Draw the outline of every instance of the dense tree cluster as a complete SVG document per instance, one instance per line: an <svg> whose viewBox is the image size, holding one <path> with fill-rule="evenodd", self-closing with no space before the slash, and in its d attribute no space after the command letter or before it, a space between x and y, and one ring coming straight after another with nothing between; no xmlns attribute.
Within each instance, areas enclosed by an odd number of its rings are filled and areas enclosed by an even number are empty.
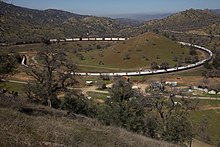
<svg viewBox="0 0 220 147"><path fill-rule="evenodd" d="M163 98L162 94L157 97L151 96L145 96L137 90L132 89L132 85L130 82L120 78L117 79L113 85L110 91L110 96L106 99L104 104L97 106L92 99L88 99L83 95L75 91L68 91L65 95L64 99L59 103L57 96L61 89L68 86L68 82L64 85L59 85L57 80L61 81L60 80L57 75L60 71L51 64L45 67L48 69L44 68L44 72L41 70L37 72L37 71L32 68L32 75L36 77L36 81L35 81L30 84L28 89L32 88L29 94L29 98L33 99L33 96L38 99L38 101L42 102L47 105L55 107L59 107L70 112L81 114L85 115L90 117L97 118L102 122L107 125L118 126L134 132L142 134L146 136L162 140L164 140L180 144L184 144L191 141L193 136L191 123L188 117L188 111L191 109L190 102L183 98L178 104L175 103L172 97L168 98ZM48 56L41 56L47 59L48 63L52 63L57 66L60 67L59 65L52 62L51 58L48 59ZM68 77L72 75L64 74ZM43 75L39 75L42 71ZM64 83L66 82L64 77ZM162 91L159 89L160 93ZM54 79L52 78L57 77Z"/></svg>
<svg viewBox="0 0 220 147"><path fill-rule="evenodd" d="M108 125L112 125L122 127L134 132L141 133L147 136L168 141L183 144L192 139L192 126L190 121L188 117L189 103L183 99L177 105L172 98L166 99L161 97L157 98L147 97L143 96L140 92L132 89L131 83L128 82L122 79L118 79L114 84L110 92L112 96L106 100L105 104L100 111L98 116L101 121Z"/></svg>
<svg viewBox="0 0 220 147"><path fill-rule="evenodd" d="M45 51L44 53L40 53L40 62L45 65L40 68L30 67L28 73L36 79L30 83L27 88L27 94L30 99L52 107L58 107L73 113L82 114L90 117L97 118L106 125L111 125L121 127L131 131L145 135L154 138L168 141L181 144L184 144L192 139L192 128L190 120L188 118L189 102L184 99L176 105L172 97L164 99L162 95L154 96L150 96L146 97L137 90L132 89L132 84L124 79L118 78L113 85L110 91L110 97L105 100L105 103L100 106L96 105L93 100L87 98L83 95L73 90L70 92L67 87L76 84L75 77L69 72L75 70L68 65L65 59L64 55L56 53L50 54L50 52ZM62 100L58 100L58 94L61 92L67 92Z"/></svg>
<svg viewBox="0 0 220 147"><path fill-rule="evenodd" d="M219 51L217 52L216 53L212 62L213 63L206 63L204 64L205 70L203 72L203 76L208 77L206 78L211 77L220 77L220 53Z"/></svg>
<svg viewBox="0 0 220 147"><path fill-rule="evenodd" d="M68 93L67 93L61 103L61 109L68 110L70 112L76 113L77 114L81 114L85 115L89 117L95 117L97 114L97 109L95 103L91 100L88 99L82 95L76 92L70 92Z"/></svg>
<svg viewBox="0 0 220 147"><path fill-rule="evenodd" d="M19 62L21 62L21 57L17 54L12 53L10 54L0 54L0 80L1 80L7 76L9 74L14 72Z"/></svg>

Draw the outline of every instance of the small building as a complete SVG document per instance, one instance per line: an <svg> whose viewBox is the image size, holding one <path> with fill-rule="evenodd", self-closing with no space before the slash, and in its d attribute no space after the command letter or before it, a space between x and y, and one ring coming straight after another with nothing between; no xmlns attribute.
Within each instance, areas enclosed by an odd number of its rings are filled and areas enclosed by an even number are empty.
<svg viewBox="0 0 220 147"><path fill-rule="evenodd" d="M89 100L93 98L90 96L88 96L87 99L89 99Z"/></svg>
<svg viewBox="0 0 220 147"><path fill-rule="evenodd" d="M195 86L191 87L195 90L201 91L207 93L208 93L208 89L206 88L200 88Z"/></svg>
<svg viewBox="0 0 220 147"><path fill-rule="evenodd" d="M171 87L176 87L177 86L177 82L176 81L174 82L166 81L165 84L168 85L173 86Z"/></svg>
<svg viewBox="0 0 220 147"><path fill-rule="evenodd" d="M207 93L213 95L217 93L216 91L212 90Z"/></svg>
<svg viewBox="0 0 220 147"><path fill-rule="evenodd" d="M132 88L133 89L139 90L141 88L139 86L135 85L133 85Z"/></svg>
<svg viewBox="0 0 220 147"><path fill-rule="evenodd" d="M87 86L91 86L93 83L93 81L86 81L86 84Z"/></svg>

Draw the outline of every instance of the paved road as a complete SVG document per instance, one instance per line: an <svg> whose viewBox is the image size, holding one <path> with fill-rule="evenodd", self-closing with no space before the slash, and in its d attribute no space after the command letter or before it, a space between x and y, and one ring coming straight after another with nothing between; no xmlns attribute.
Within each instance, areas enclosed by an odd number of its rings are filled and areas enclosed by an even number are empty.
<svg viewBox="0 0 220 147"><path fill-rule="evenodd" d="M220 99L219 95L217 98L211 97L205 97L197 96L194 96L190 97L190 99L194 99L205 100L220 100ZM182 96L178 95L174 96L177 98L182 98Z"/></svg>
<svg viewBox="0 0 220 147"><path fill-rule="evenodd" d="M208 144L200 141L201 140L193 139L192 146L193 147L215 147L213 146Z"/></svg>
<svg viewBox="0 0 220 147"><path fill-rule="evenodd" d="M97 90L97 87L95 86L87 86L89 87L77 88L78 89L83 91L81 92L85 95L87 95L87 92L94 92L107 94L110 92L106 91Z"/></svg>
<svg viewBox="0 0 220 147"><path fill-rule="evenodd" d="M28 82L22 81L12 80L8 80L2 79L2 81L7 82L13 83L24 84L28 84Z"/></svg>

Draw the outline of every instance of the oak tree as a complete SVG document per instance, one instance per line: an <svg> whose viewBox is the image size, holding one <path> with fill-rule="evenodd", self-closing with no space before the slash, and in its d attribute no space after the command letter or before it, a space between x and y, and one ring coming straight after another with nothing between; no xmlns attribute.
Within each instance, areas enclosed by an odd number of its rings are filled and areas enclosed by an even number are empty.
<svg viewBox="0 0 220 147"><path fill-rule="evenodd" d="M65 53L56 51L51 48L46 48L46 49L38 53L37 56L39 59L39 64L37 65L29 65L26 71L26 73L34 79L27 84L26 89L26 93L29 98L33 101L46 105L50 107L58 107L58 94L61 92L67 92L69 87L73 86L78 83L77 82L77 81L74 74L76 70L76 65L67 60L67 57Z"/></svg>

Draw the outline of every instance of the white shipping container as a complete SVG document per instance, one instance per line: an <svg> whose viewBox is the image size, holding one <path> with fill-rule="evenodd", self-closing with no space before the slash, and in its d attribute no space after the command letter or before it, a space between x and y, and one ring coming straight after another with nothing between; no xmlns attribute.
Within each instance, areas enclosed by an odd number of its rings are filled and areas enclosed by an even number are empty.
<svg viewBox="0 0 220 147"><path fill-rule="evenodd" d="M104 38L104 40L109 41L112 39L110 38Z"/></svg>
<svg viewBox="0 0 220 147"><path fill-rule="evenodd" d="M100 73L90 73L91 76L100 76Z"/></svg>
<svg viewBox="0 0 220 147"><path fill-rule="evenodd" d="M80 41L80 38L73 38L74 41Z"/></svg>
<svg viewBox="0 0 220 147"><path fill-rule="evenodd" d="M112 41L117 41L119 39L117 38L112 38Z"/></svg>
<svg viewBox="0 0 220 147"><path fill-rule="evenodd" d="M123 38L119 38L119 41L125 41L127 39Z"/></svg>
<svg viewBox="0 0 220 147"><path fill-rule="evenodd" d="M97 39L95 38L89 38L90 41L95 41Z"/></svg>
<svg viewBox="0 0 220 147"><path fill-rule="evenodd" d="M68 41L73 41L73 39L71 38L67 39L64 40Z"/></svg>
<svg viewBox="0 0 220 147"><path fill-rule="evenodd" d="M103 38L96 38L97 41L99 41L103 40Z"/></svg>
<svg viewBox="0 0 220 147"><path fill-rule="evenodd" d="M90 39L88 38L82 38L82 41L88 41Z"/></svg>
<svg viewBox="0 0 220 147"><path fill-rule="evenodd" d="M55 39L50 39L50 42L57 42L59 40Z"/></svg>

